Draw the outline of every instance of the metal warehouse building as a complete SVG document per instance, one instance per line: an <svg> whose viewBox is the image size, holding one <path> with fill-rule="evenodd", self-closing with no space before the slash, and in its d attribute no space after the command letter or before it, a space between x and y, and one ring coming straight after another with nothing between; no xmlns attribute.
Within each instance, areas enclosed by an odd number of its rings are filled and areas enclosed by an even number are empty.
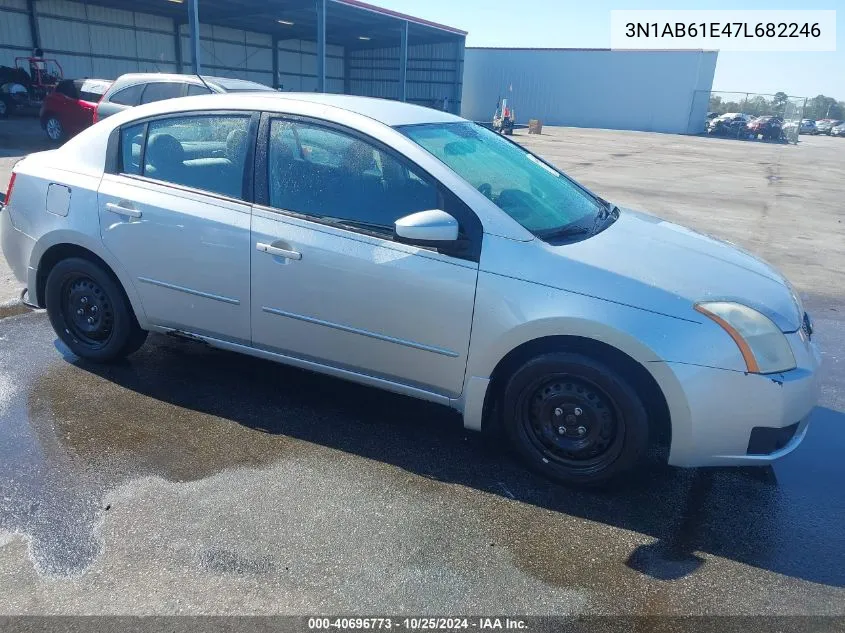
<svg viewBox="0 0 845 633"><path fill-rule="evenodd" d="M677 133L697 133L702 132L711 88L717 60L716 51L623 51L604 49L532 49L466 48L462 115L473 120L490 120L500 98L506 98L515 110L518 122L525 123L530 118L541 119L542 124Z"/></svg>
<svg viewBox="0 0 845 633"><path fill-rule="evenodd" d="M321 91L398 99L460 112L465 32L353 0L96 0L85 2L66 0L0 0L0 65L14 66L14 57L29 55L37 46L61 64L66 78L96 77L110 80L126 72L193 72L191 19L195 5L198 13L199 59L202 74L248 79L288 91Z"/></svg>

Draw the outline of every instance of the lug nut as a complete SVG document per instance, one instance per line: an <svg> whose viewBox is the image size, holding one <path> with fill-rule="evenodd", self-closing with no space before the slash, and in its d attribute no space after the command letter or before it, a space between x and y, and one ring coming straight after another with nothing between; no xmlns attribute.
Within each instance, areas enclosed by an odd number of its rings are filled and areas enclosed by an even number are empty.
<svg viewBox="0 0 845 633"><path fill-rule="evenodd" d="M587 433L587 429L583 426L579 426L577 429L577 434L582 437Z"/></svg>
<svg viewBox="0 0 845 633"><path fill-rule="evenodd" d="M566 433L566 427L564 426L559 426L557 430L558 430L559 435L565 435Z"/></svg>
<svg viewBox="0 0 845 633"><path fill-rule="evenodd" d="M84 314L84 310L81 308L80 307L77 311L77 314L81 316Z"/></svg>
<svg viewBox="0 0 845 633"><path fill-rule="evenodd" d="M582 409L577 407L574 410L574 414L577 416L581 416L583 413Z"/></svg>
<svg viewBox="0 0 845 633"><path fill-rule="evenodd" d="M90 310L92 313L96 313L98 311L98 307L96 305L92 305L94 306L91 306Z"/></svg>
<svg viewBox="0 0 845 633"><path fill-rule="evenodd" d="M87 322L92 325L94 324L95 320L93 317L88 317Z"/></svg>
<svg viewBox="0 0 845 633"><path fill-rule="evenodd" d="M83 305L88 303L88 298L86 297L82 297L80 301Z"/></svg>
<svg viewBox="0 0 845 633"><path fill-rule="evenodd" d="M554 410L554 415L558 417L562 416L563 414L564 413L562 408L559 407Z"/></svg>

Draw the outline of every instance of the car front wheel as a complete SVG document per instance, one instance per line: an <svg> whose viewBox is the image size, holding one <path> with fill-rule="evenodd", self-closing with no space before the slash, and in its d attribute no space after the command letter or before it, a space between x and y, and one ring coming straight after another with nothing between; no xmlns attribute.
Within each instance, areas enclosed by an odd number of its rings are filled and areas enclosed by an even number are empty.
<svg viewBox="0 0 845 633"><path fill-rule="evenodd" d="M644 455L648 446L649 430L646 410L636 391L624 375L602 362L580 353L553 352L530 359L512 375L505 388L503 400L503 422L515 450L529 467L561 483L586 486L603 484L634 467Z"/></svg>
<svg viewBox="0 0 845 633"><path fill-rule="evenodd" d="M61 261L55 265L48 275L45 290L46 307L52 326L59 337L76 356L95 362L110 362L124 357L136 351L145 341L147 332L140 328L125 293L114 278L98 264L83 258L70 258Z"/></svg>

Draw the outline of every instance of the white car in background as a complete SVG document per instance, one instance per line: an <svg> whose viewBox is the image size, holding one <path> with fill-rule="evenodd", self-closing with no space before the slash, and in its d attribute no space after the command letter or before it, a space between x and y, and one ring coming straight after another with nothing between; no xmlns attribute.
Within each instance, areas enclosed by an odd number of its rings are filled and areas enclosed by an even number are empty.
<svg viewBox="0 0 845 633"><path fill-rule="evenodd" d="M819 357L810 320L788 282L771 267L744 251L649 215L615 207L515 143L457 116L399 102L337 95L268 93L201 96L162 101L115 114L53 151L32 154L15 166L0 224L3 253L36 306L45 307L58 337L73 353L89 361L109 362L137 351L149 332L168 333L435 402L459 410L468 429L500 428L526 464L559 481L576 484L602 483L637 466L653 441L669 443L668 463L680 466L767 464L795 449L804 437L817 399Z"/></svg>

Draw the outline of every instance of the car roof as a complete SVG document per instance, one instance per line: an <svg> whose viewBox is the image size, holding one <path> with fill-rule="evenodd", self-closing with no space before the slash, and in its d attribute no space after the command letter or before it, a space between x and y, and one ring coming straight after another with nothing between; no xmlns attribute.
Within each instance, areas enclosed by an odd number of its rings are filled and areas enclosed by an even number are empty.
<svg viewBox="0 0 845 633"><path fill-rule="evenodd" d="M266 85L251 81L239 79L203 75L202 79L208 83L213 84L227 91L272 91L273 89ZM187 77L196 80L197 75L184 75Z"/></svg>
<svg viewBox="0 0 845 633"><path fill-rule="evenodd" d="M430 123L463 122L462 118L445 112L394 100L357 96L319 93L301 93L269 91L223 93L168 99L137 107L120 119L132 120L143 117L197 110L243 110L266 111L285 113L288 105L297 104L299 111L303 105L313 105L315 114L331 109L342 110L371 119L392 127L397 126Z"/></svg>
<svg viewBox="0 0 845 633"><path fill-rule="evenodd" d="M203 81L225 90L261 90L268 91L273 89L265 85L247 80L205 75L199 76L194 74L162 73L126 73L118 77L114 83L120 83L121 86L148 82L182 82L202 85Z"/></svg>

